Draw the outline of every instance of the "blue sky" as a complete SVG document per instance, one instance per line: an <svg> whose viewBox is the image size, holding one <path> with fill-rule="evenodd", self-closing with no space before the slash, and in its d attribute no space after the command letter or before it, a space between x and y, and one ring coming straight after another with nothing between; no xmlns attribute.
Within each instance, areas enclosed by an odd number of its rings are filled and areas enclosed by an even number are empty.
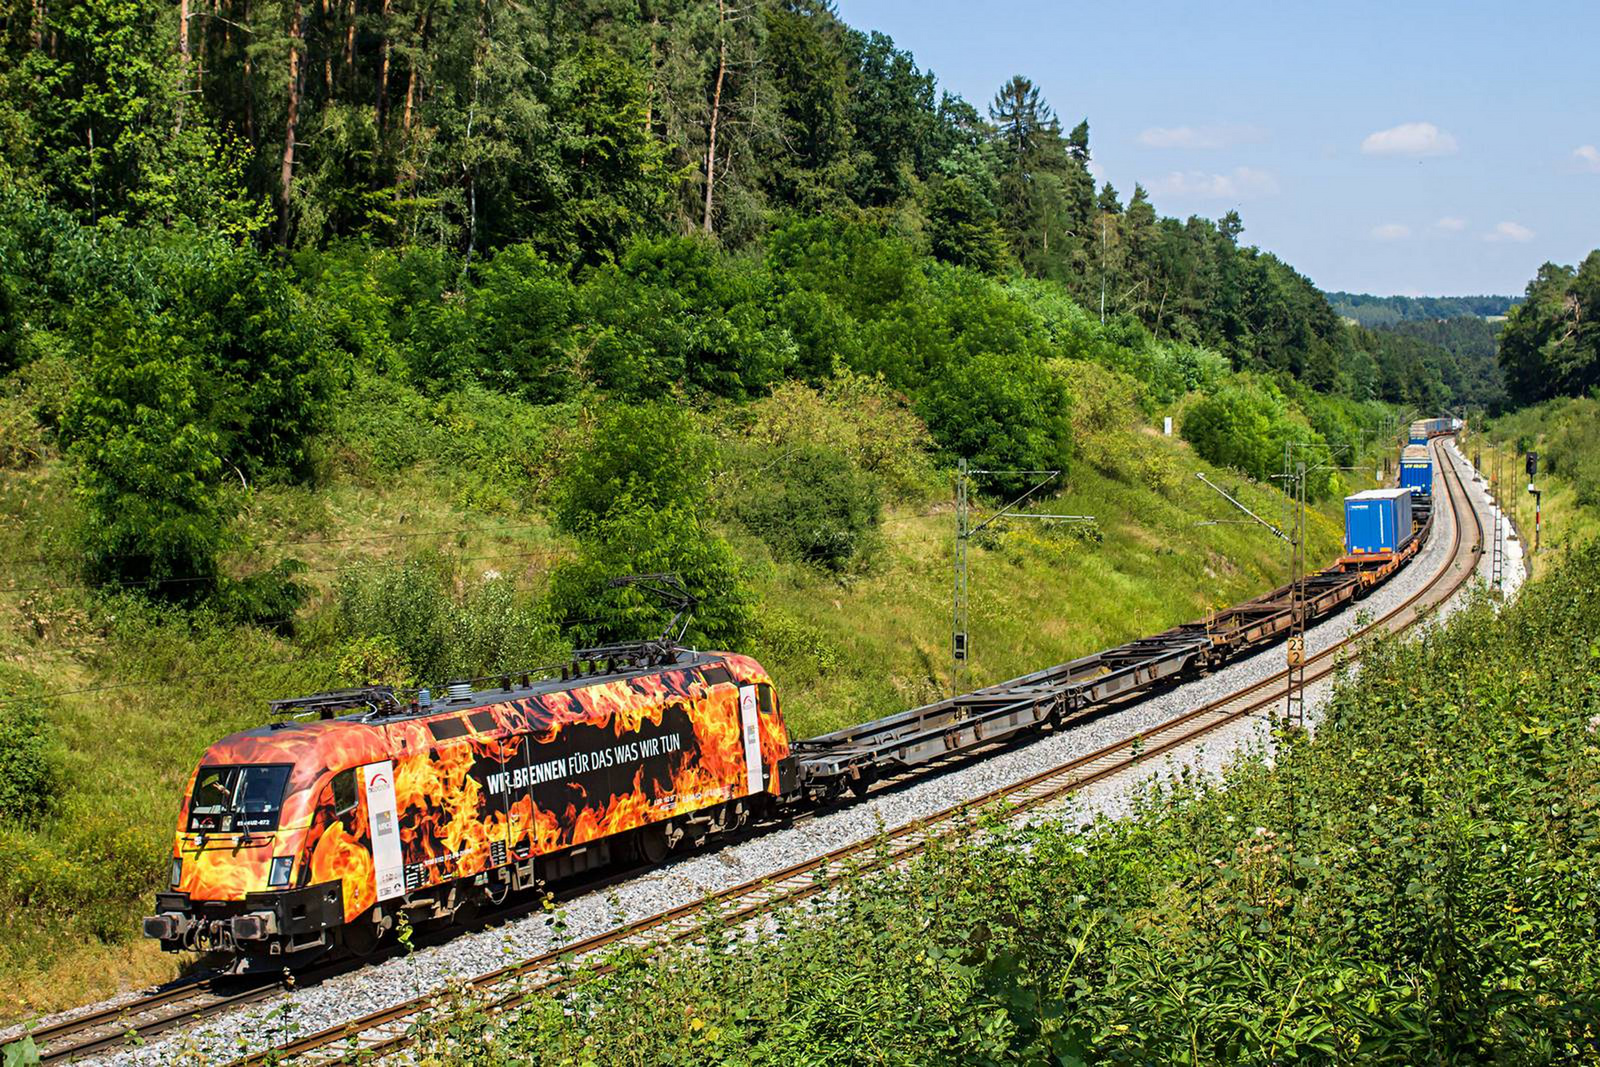
<svg viewBox="0 0 1600 1067"><path fill-rule="evenodd" d="M886 32L947 87L983 109L1013 72L1031 76L1067 127L1087 116L1096 171L1125 197L1141 181L1163 215L1218 217L1232 207L1245 219L1244 240L1278 254L1325 289L1408 294L1519 293L1544 261L1574 263L1600 244L1600 1L1500 3L1391 0L1385 3L1233 2L1051 3L1035 0L983 5L952 0L839 0L840 15L852 26Z"/></svg>

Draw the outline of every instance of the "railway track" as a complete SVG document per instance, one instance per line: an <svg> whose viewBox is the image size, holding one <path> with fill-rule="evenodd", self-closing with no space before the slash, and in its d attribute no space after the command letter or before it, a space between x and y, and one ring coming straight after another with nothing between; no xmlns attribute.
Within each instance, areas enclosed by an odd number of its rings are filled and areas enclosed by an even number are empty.
<svg viewBox="0 0 1600 1067"><path fill-rule="evenodd" d="M1003 812L1012 817L1047 806L1091 784L1119 775L1236 721L1273 708L1285 700L1288 672L1282 670L1146 731L886 833L880 838L858 842L705 898L473 978L464 985L489 1013L506 1012L533 996L571 982L574 970L604 971L606 954L622 948L650 951L699 938L706 915L713 909L721 922L730 926L754 920L773 908L830 892L849 873L888 867L911 858L933 840L956 832L982 813ZM1438 464L1448 483L1453 526L1449 559L1424 585L1388 613L1305 660L1306 685L1332 677L1343 664L1342 654L1371 633L1404 631L1460 590L1475 573L1483 542L1483 524L1452 461ZM405 1049L413 1040L414 1023L441 1003L436 991L240 1059L232 1067L290 1064L308 1067L357 1062L369 1064ZM1468 519L1474 534L1467 544Z"/></svg>
<svg viewBox="0 0 1600 1067"><path fill-rule="evenodd" d="M150 1034L195 1021L276 995L283 987L280 981L271 981L228 992L217 986L211 977L171 984L130 1002L77 1016L35 1029L31 1033L43 1064L62 1063L108 1050L126 1042L133 1033Z"/></svg>
<svg viewBox="0 0 1600 1067"><path fill-rule="evenodd" d="M572 967L621 947L652 949L697 937L708 907L715 906L724 922L748 921L774 907L829 891L838 881L837 867L878 867L906 860L935 838L954 832L976 813L1003 808L1017 814L1046 806L1080 789L1180 747L1231 722L1262 712L1283 700L1288 671L1280 671L1142 733L888 832L885 837L853 844L711 896L472 979L466 987L487 997L491 1010L503 1011L559 983ZM43 1064L63 1063L109 1050L135 1037L145 1038L278 995L286 986L279 978L243 987L208 978L165 988L125 1004L54 1023L32 1032ZM1459 590L1474 573L1483 537L1482 523L1452 462L1443 462L1454 519L1451 551L1447 564L1395 609L1329 648L1307 657L1305 679L1309 685L1336 672L1341 651L1375 630L1401 631ZM437 1001L432 993L240 1059L237 1067L271 1063L317 1065L373 1059L406 1046L413 1022ZM884 778L873 793L925 776L913 773ZM1473 544L1464 551L1465 515L1475 528ZM337 970L330 968L300 978L305 983Z"/></svg>

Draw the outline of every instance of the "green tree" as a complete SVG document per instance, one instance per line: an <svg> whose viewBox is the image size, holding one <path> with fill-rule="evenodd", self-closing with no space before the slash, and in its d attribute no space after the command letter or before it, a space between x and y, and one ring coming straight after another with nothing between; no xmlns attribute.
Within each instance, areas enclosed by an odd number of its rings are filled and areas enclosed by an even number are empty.
<svg viewBox="0 0 1600 1067"><path fill-rule="evenodd" d="M948 460L967 458L974 467L995 470L1067 470L1071 447L1070 396L1063 382L1040 363L1026 356L1001 353L982 353L965 359L953 360L931 382L916 407ZM985 486L1008 493L1031 484L1027 475L1013 474L987 477Z"/></svg>
<svg viewBox="0 0 1600 1067"><path fill-rule="evenodd" d="M851 155L853 135L849 81L849 51L845 29L824 0L783 0L765 9L766 35L761 56L777 100L778 128L766 165L768 183L774 202L811 211L838 206L855 178Z"/></svg>
<svg viewBox="0 0 1600 1067"><path fill-rule="evenodd" d="M80 533L86 570L92 581L123 585L169 600L198 602L215 590L227 511L218 436L205 424L197 381L200 375L183 330L163 318L138 323L125 308L114 308L99 315L88 340L87 363L68 408L64 430L77 466L78 489L87 517Z"/></svg>
<svg viewBox="0 0 1600 1067"><path fill-rule="evenodd" d="M658 511L677 505L692 513L704 510L714 452L711 441L698 429L692 416L676 405L659 403L635 407L620 405L609 407L596 421L588 444L563 471L556 489L555 516L560 527L570 532L585 533L598 529L615 511Z"/></svg>
<svg viewBox="0 0 1600 1067"><path fill-rule="evenodd" d="M967 176L958 176L936 180L928 207L929 236L932 253L941 260L990 274L998 273L1004 264L1006 255L1006 239L997 219L994 207Z"/></svg>
<svg viewBox="0 0 1600 1067"><path fill-rule="evenodd" d="M704 528L701 508L675 500L658 509L642 506L619 507L585 533L576 559L556 566L549 581L549 615L579 647L660 636L672 616L672 610L635 588L610 586L612 579L628 575L668 572L678 575L696 602L686 641L695 646L738 650L753 623L755 599L746 585L742 569L728 545Z"/></svg>
<svg viewBox="0 0 1600 1067"><path fill-rule="evenodd" d="M937 121L933 75L918 70L910 53L896 49L890 37L878 32L867 34L851 31L848 35L850 50L850 118L853 151L854 199L864 205L878 207L893 205L913 195L915 184L927 174L932 162L933 127Z"/></svg>
<svg viewBox="0 0 1600 1067"><path fill-rule="evenodd" d="M1546 262L1528 285L1523 303L1512 309L1500 338L1499 360L1512 402L1525 405L1557 395L1582 395L1600 384L1600 252L1591 252L1577 269Z"/></svg>

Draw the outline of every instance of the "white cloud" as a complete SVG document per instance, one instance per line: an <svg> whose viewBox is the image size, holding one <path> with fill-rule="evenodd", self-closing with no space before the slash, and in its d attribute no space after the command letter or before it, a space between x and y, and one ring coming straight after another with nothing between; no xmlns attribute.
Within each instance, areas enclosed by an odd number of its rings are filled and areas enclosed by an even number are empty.
<svg viewBox="0 0 1600 1067"><path fill-rule="evenodd" d="M1397 156L1416 158L1454 154L1459 148L1453 135L1428 122L1413 122L1374 132L1363 140L1361 150L1364 154Z"/></svg>
<svg viewBox="0 0 1600 1067"><path fill-rule="evenodd" d="M1464 230L1467 224L1465 220L1459 217L1450 216L1446 216L1438 219L1434 224L1437 229L1450 232L1458 232Z"/></svg>
<svg viewBox="0 0 1600 1067"><path fill-rule="evenodd" d="M1572 155L1582 169L1595 173L1600 173L1600 148L1593 144L1586 144L1574 150Z"/></svg>
<svg viewBox="0 0 1600 1067"><path fill-rule="evenodd" d="M1370 232L1373 238L1380 241L1393 241L1405 239L1411 235L1411 230L1409 226L1398 223L1385 223L1372 228Z"/></svg>
<svg viewBox="0 0 1600 1067"><path fill-rule="evenodd" d="M1245 143L1256 143L1265 139L1265 131L1258 127L1246 125L1206 125L1202 126L1153 127L1142 130L1137 140L1146 147L1164 149L1217 149Z"/></svg>
<svg viewBox="0 0 1600 1067"><path fill-rule="evenodd" d="M1227 173L1217 173L1198 171L1173 171L1166 176L1151 183L1152 191L1160 194L1201 199L1242 200L1273 195L1279 191L1277 179L1271 172L1242 165Z"/></svg>
<svg viewBox="0 0 1600 1067"><path fill-rule="evenodd" d="M1532 240L1535 235L1531 229L1512 221L1501 221L1491 232L1484 234L1484 239L1490 241L1508 241L1522 243Z"/></svg>

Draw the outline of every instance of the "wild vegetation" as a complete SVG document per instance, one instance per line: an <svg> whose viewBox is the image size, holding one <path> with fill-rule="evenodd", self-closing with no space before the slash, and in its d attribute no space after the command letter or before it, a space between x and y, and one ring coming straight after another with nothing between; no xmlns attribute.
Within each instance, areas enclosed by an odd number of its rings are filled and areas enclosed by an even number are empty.
<svg viewBox="0 0 1600 1067"><path fill-rule="evenodd" d="M464 994L422 1034L425 1059L473 1067L526 1062L945 1063L1594 1062L1600 1051L1593 1020L1600 1014L1600 897L1600 747L1596 741L1593 665L1600 652L1600 547L1577 552L1500 615L1485 597L1419 642L1376 641L1365 653L1360 684L1343 683L1313 741L1286 739L1273 761L1245 758L1220 782L1180 775L1145 795L1139 819L1086 821L1069 810L1016 828L994 820L901 870L855 876L837 898L792 908L757 934L707 923L704 943L652 957L624 954L559 997L533 999L515 1018L486 1015Z"/></svg>
<svg viewBox="0 0 1600 1067"><path fill-rule="evenodd" d="M0 794L0 947L8 1015L171 971L128 938L165 865L176 797L208 740L261 719L265 699L366 682L428 684L562 659L576 645L659 632L670 613L610 577L671 569L699 599L688 640L753 651L780 677L795 731L817 731L947 691L950 470L963 458L993 469L1058 469L1059 505L1097 520L1072 530L1014 523L975 549L973 678L997 678L1164 627L1277 582L1280 556L1257 529L1211 523L1223 506L1192 475L1204 470L1268 514L1283 505L1263 479L1287 434L1359 464L1397 404L1422 409L1461 398L1437 349L1393 346L1344 325L1305 276L1242 240L1242 219L1161 218L1147 195L1093 184L1087 121L1066 127L1026 77L1010 79L982 109L945 92L886 36L852 29L820 2L506 7L392 0L333 2L0 4L0 604L0 765L17 790ZM1312 526L1319 557L1333 553L1338 523L1328 511ZM1022 485L1003 473L977 486L988 508ZM1153 424L1169 413L1189 443L1160 439Z"/></svg>

